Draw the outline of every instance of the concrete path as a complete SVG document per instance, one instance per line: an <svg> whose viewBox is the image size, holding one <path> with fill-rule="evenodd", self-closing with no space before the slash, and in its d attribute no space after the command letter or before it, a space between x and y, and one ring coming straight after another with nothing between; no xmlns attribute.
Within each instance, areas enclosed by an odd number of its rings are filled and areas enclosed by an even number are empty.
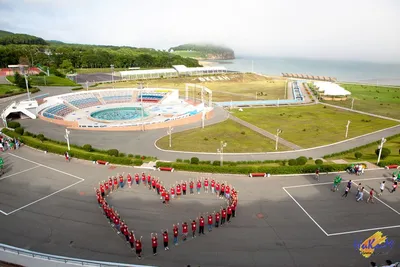
<svg viewBox="0 0 400 267"><path fill-rule="evenodd" d="M398 225L400 205L400 194L390 194L386 190L380 200L376 199L374 205L355 201L355 190L351 191L348 198L342 198L340 192L334 193L330 191L331 183L336 174L320 175L320 182L316 184L312 176L297 176L258 178L230 175L211 175L215 179L233 184L240 192L237 216L232 222L196 238L181 243L177 247L170 245L170 251L163 251L160 230L172 227L172 222L182 222L198 216L198 212L210 212L219 208L220 200L207 194L189 195L171 202L170 206L163 205L155 194L142 186L124 189L114 193L109 201L138 236L143 236L143 249L144 257L140 262L135 258L134 253L109 225L98 206L92 188L111 174L148 171L126 167L111 168L77 160L66 163L62 156L41 153L28 148L22 148L14 152L1 154L5 160L6 173L0 181L0 208L10 215L0 214L0 242L10 245L39 252L92 260L169 267L183 266L220 267L259 267L272 266L281 267L318 266L368 266L370 261L382 263L387 259L397 260L400 256L397 245L400 241L398 228L382 228L387 226ZM364 241L381 227L384 235L394 242L396 247L381 248L368 259L361 256L355 244ZM360 181L367 188L377 188L381 179L391 179L389 170L367 171L361 178L342 173L344 180L368 179ZM154 172L166 185L193 178L193 174L181 172ZM151 254L150 232L159 232L159 252L156 257ZM360 213L369 215L360 220Z"/></svg>
<svg viewBox="0 0 400 267"><path fill-rule="evenodd" d="M264 136L274 141L276 140L276 135L273 134L267 131L256 126L241 119L236 117L231 114L230 117L230 119ZM279 144L281 144L285 146L294 150L297 150L302 149L301 147L294 144L284 139L280 138L279 139Z"/></svg>
<svg viewBox="0 0 400 267"><path fill-rule="evenodd" d="M6 77L7 76L0 76L0 84L13 84L7 80Z"/></svg>

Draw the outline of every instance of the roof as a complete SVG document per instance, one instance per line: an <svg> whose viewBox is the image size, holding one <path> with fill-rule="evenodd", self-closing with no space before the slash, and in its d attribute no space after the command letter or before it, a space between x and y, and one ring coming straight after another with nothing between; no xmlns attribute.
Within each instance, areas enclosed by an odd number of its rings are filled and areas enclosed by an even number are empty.
<svg viewBox="0 0 400 267"><path fill-rule="evenodd" d="M173 65L173 68L179 72L180 73L184 73L198 71L227 71L227 69L225 67L221 66L217 66L199 67L191 67L189 68L183 65Z"/></svg>
<svg viewBox="0 0 400 267"><path fill-rule="evenodd" d="M317 81L313 83L315 84L314 85L319 88L319 91L324 93L324 95L335 96L344 96L351 95L351 92L350 92L346 90L342 87L337 84L329 82L321 82Z"/></svg>
<svg viewBox="0 0 400 267"><path fill-rule="evenodd" d="M161 74L170 73L174 73L178 72L174 69L170 69L172 68L168 69L158 69L140 70L120 71L121 76L134 75L138 75L155 74Z"/></svg>

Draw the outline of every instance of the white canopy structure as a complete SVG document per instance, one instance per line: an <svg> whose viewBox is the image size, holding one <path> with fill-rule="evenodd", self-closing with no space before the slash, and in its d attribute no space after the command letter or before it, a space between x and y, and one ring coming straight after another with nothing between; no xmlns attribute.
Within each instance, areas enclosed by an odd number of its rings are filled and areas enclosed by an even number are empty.
<svg viewBox="0 0 400 267"><path fill-rule="evenodd" d="M346 90L342 87L337 84L329 82L321 82L318 81L314 82L314 84L318 89L318 90L322 95L331 96L346 96L351 95L351 92L350 92Z"/></svg>
<svg viewBox="0 0 400 267"><path fill-rule="evenodd" d="M174 65L173 68L178 72L180 76L197 76L213 74L217 74L226 73L227 71L228 70L224 67L220 66L200 67L193 67L189 68L183 65Z"/></svg>
<svg viewBox="0 0 400 267"><path fill-rule="evenodd" d="M120 71L121 78L124 80L133 80L146 79L150 79L167 78L178 77L178 73L175 69L171 68L169 69L158 69L142 70L138 70Z"/></svg>

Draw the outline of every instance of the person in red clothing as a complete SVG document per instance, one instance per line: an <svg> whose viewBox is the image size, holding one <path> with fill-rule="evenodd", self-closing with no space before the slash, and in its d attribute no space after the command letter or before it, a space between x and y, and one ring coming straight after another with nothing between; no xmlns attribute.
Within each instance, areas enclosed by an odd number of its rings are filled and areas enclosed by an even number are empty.
<svg viewBox="0 0 400 267"><path fill-rule="evenodd" d="M226 184L222 183L220 188L220 192L219 196L222 200L223 199L225 191L225 185ZM222 226L222 223L221 224Z"/></svg>
<svg viewBox="0 0 400 267"><path fill-rule="evenodd" d="M147 176L147 184L149 188L150 191L152 186L151 184L151 180L152 178L150 174Z"/></svg>
<svg viewBox="0 0 400 267"><path fill-rule="evenodd" d="M219 212L215 212L214 210L215 216L215 227L218 228L219 227L220 217L220 213Z"/></svg>
<svg viewBox="0 0 400 267"><path fill-rule="evenodd" d="M182 229L183 241L186 241L188 234L188 225L185 221L182 225Z"/></svg>
<svg viewBox="0 0 400 267"><path fill-rule="evenodd" d="M231 206L232 212L232 216L233 218L236 217L236 208L237 202L238 201L234 200Z"/></svg>
<svg viewBox="0 0 400 267"><path fill-rule="evenodd" d="M211 191L214 195L215 191L215 181L213 178L211 181Z"/></svg>
<svg viewBox="0 0 400 267"><path fill-rule="evenodd" d="M99 188L101 195L102 198L106 197L105 196L105 189L103 184L99 183Z"/></svg>
<svg viewBox="0 0 400 267"><path fill-rule="evenodd" d="M127 176L127 182L130 189L132 185L132 177L129 172Z"/></svg>
<svg viewBox="0 0 400 267"><path fill-rule="evenodd" d="M167 206L168 205L170 200L170 196L169 192L165 191L165 196L164 200L165 198L164 202Z"/></svg>
<svg viewBox="0 0 400 267"><path fill-rule="evenodd" d="M231 188L228 184L225 188L225 195L226 199L228 199L229 201L230 197L230 188Z"/></svg>
<svg viewBox="0 0 400 267"><path fill-rule="evenodd" d="M216 195L219 196L220 192L220 183L217 181L216 180L215 191Z"/></svg>
<svg viewBox="0 0 400 267"><path fill-rule="evenodd" d="M208 193L209 189L209 182L207 177L206 180L205 178L203 185L204 183L204 187L205 193Z"/></svg>
<svg viewBox="0 0 400 267"><path fill-rule="evenodd" d="M120 234L120 219L119 215L115 212L113 217L113 221L114 225L117 230L117 234Z"/></svg>
<svg viewBox="0 0 400 267"><path fill-rule="evenodd" d="M135 181L137 186L139 186L139 183L140 179L138 174L136 172L135 177Z"/></svg>
<svg viewBox="0 0 400 267"><path fill-rule="evenodd" d="M151 235L151 240L152 244L153 254L155 256L157 255L157 251L158 243L157 233L153 234L152 232Z"/></svg>
<svg viewBox="0 0 400 267"><path fill-rule="evenodd" d="M211 232L212 231L213 217L211 214L208 214L208 231Z"/></svg>
<svg viewBox="0 0 400 267"><path fill-rule="evenodd" d="M221 213L221 226L225 223L227 214L226 209L221 207L222 208Z"/></svg>
<svg viewBox="0 0 400 267"><path fill-rule="evenodd" d="M134 233L132 230L129 234L129 241L132 251L134 248L135 238Z"/></svg>
<svg viewBox="0 0 400 267"><path fill-rule="evenodd" d="M178 241L179 229L178 230L179 222L177 225L173 224L173 235L174 239L173 241L175 246L176 246L178 245Z"/></svg>
<svg viewBox="0 0 400 267"><path fill-rule="evenodd" d="M160 199L164 201L165 201L166 190L163 185L162 187L161 185L160 189L161 193L160 191L161 196Z"/></svg>
<svg viewBox="0 0 400 267"><path fill-rule="evenodd" d="M115 177L113 178L114 184L114 191L118 189L118 182L117 177Z"/></svg>
<svg viewBox="0 0 400 267"><path fill-rule="evenodd" d="M162 229L161 231L163 235L163 240L164 248L165 250L169 250L169 245L168 247L169 243L168 245L169 242L168 229L164 231Z"/></svg>
<svg viewBox="0 0 400 267"><path fill-rule="evenodd" d="M153 177L151 182L153 190L155 191L156 189L156 181L154 177Z"/></svg>
<svg viewBox="0 0 400 267"><path fill-rule="evenodd" d="M182 181L182 187L183 195L186 195L187 186L187 182L186 181Z"/></svg>
<svg viewBox="0 0 400 267"><path fill-rule="evenodd" d="M191 224L192 232L192 238L195 238L196 237L195 233L196 235L197 223L196 225L196 220L193 220Z"/></svg>
<svg viewBox="0 0 400 267"><path fill-rule="evenodd" d="M108 184L110 191L111 194L113 190L113 181L111 177L108 177Z"/></svg>
<svg viewBox="0 0 400 267"><path fill-rule="evenodd" d="M205 221L203 217L204 216L200 216L199 221L199 237L202 233L204 236L204 231Z"/></svg>
<svg viewBox="0 0 400 267"><path fill-rule="evenodd" d="M202 184L200 179L198 179L197 184L197 194L200 194L200 192Z"/></svg>
<svg viewBox="0 0 400 267"><path fill-rule="evenodd" d="M108 181L107 183L107 181L103 181L103 183L105 190L105 195L108 195L109 191Z"/></svg>
<svg viewBox="0 0 400 267"><path fill-rule="evenodd" d="M128 242L129 244L129 231L127 225L123 222L125 221L122 221L121 226L121 231L124 236L125 236L127 244Z"/></svg>
<svg viewBox="0 0 400 267"><path fill-rule="evenodd" d="M147 186L146 185L146 175L143 171L142 176L142 181L143 185Z"/></svg>
<svg viewBox="0 0 400 267"><path fill-rule="evenodd" d="M123 188L124 186L124 181L125 183L124 179L124 176L123 175L119 175L119 184L120 188Z"/></svg>
<svg viewBox="0 0 400 267"><path fill-rule="evenodd" d="M189 186L190 188L190 194L191 194L195 193L193 192L194 188L194 181L190 180Z"/></svg>
<svg viewBox="0 0 400 267"><path fill-rule="evenodd" d="M141 235L140 239L136 239L135 241L135 245L136 253L138 259L141 259L142 247L142 237Z"/></svg>
<svg viewBox="0 0 400 267"><path fill-rule="evenodd" d="M181 185L179 184L177 184L176 189L177 198L180 198L182 192L181 191Z"/></svg>
<svg viewBox="0 0 400 267"><path fill-rule="evenodd" d="M230 223L230 219L232 215L232 210L231 206L228 206L227 209L227 222Z"/></svg>
<svg viewBox="0 0 400 267"><path fill-rule="evenodd" d="M158 195L160 195L160 190L161 184L159 180L157 180L156 183L156 190Z"/></svg>
<svg viewBox="0 0 400 267"><path fill-rule="evenodd" d="M173 186L171 186L170 191L171 194L171 198L174 199L175 197L175 187Z"/></svg>

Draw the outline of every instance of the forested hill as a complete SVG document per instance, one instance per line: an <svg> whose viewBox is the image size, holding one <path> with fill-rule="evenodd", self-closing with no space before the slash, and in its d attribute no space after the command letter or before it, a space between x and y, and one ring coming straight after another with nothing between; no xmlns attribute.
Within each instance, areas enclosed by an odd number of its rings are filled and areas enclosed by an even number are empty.
<svg viewBox="0 0 400 267"><path fill-rule="evenodd" d="M214 45L210 44L185 44L174 47L170 47L169 51L173 51L175 54L179 54L183 56L205 59L234 59L235 57L233 49L227 47Z"/></svg>
<svg viewBox="0 0 400 267"><path fill-rule="evenodd" d="M42 38L26 35L16 34L0 31L5 33L0 39L0 68L10 65L20 63L32 65L39 65L59 68L64 61L68 61L72 63L73 68L108 68L113 65L117 68L139 67L144 68L167 68L173 65L185 65L189 67L196 67L200 66L197 60L190 58L186 58L164 51L146 48L125 47L117 46L84 45L80 44L68 44L56 41L45 42ZM31 37L37 38L35 43Z"/></svg>

